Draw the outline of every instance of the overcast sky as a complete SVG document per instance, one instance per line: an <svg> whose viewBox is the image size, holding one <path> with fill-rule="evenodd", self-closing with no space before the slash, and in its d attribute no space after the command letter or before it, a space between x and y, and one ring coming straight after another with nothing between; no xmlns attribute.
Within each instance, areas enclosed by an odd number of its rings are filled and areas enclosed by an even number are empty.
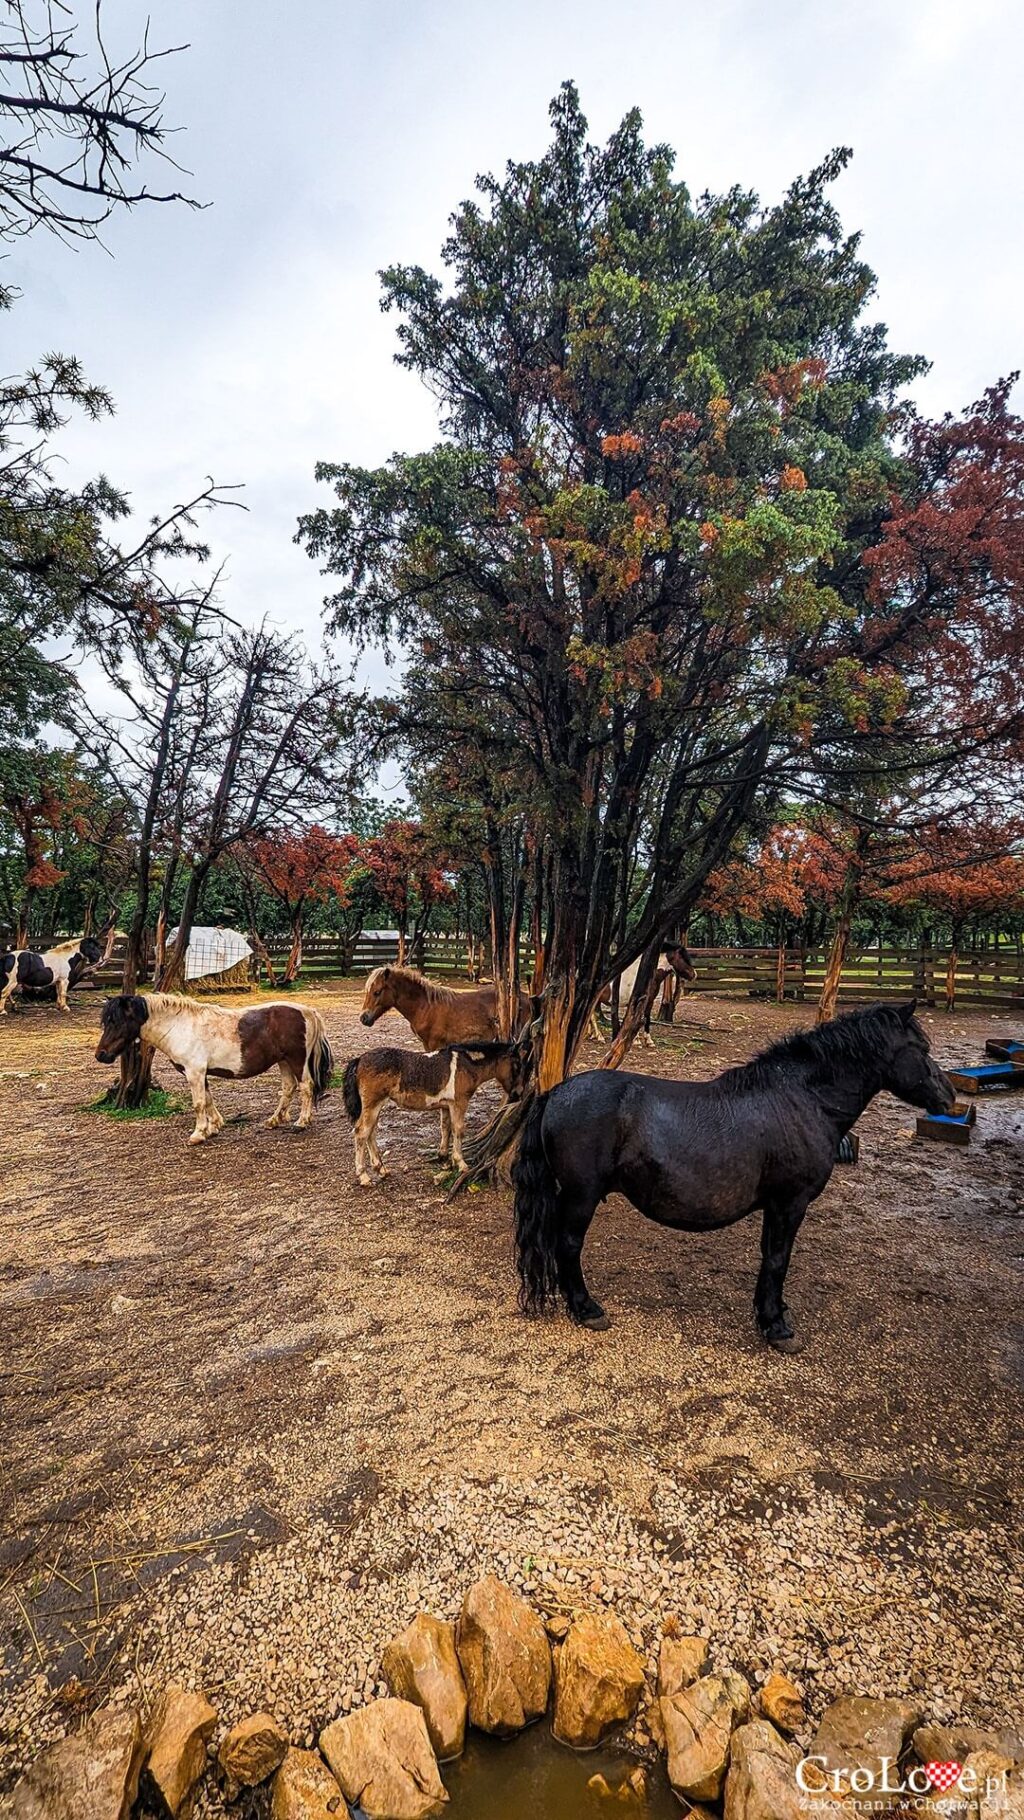
<svg viewBox="0 0 1024 1820"><path fill-rule="evenodd" d="M218 555L227 557L224 603L238 616L270 615L317 647L323 580L292 539L297 515L318 500L312 466L319 457L374 463L433 439L433 404L416 379L393 365L394 320L379 313L377 269L396 260L436 266L447 218L480 171L539 154L548 142L547 103L565 77L576 79L594 138L605 139L629 106L640 105L649 138L671 142L692 192L742 183L771 200L835 144L851 144L856 156L834 191L846 227L862 229L864 254L879 276L877 308L897 348L924 352L934 365L917 394L928 411L958 409L1022 359L1022 65L1024 9L1012 0L630 0L431 0L148 0L105 0L110 37L135 41L149 13L153 44L189 41L190 49L165 64L167 118L185 128L174 146L207 210L149 207L106 229L107 248L69 249L39 234L17 247L5 270L23 297L4 325L9 373L51 348L75 354L116 399L117 417L64 435L72 476L104 470L147 515L189 495L209 476L244 484L248 514L224 512L209 527Z"/></svg>

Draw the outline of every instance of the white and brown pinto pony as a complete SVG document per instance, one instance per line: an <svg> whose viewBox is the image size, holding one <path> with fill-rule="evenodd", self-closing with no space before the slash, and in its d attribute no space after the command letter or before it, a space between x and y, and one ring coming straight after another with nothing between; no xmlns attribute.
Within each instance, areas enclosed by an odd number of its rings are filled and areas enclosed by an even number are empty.
<svg viewBox="0 0 1024 1820"><path fill-rule="evenodd" d="M68 990L76 985L106 957L100 941L93 937L72 937L41 954L26 948L5 952L0 959L0 1016L8 1013L8 1001L16 991L43 991L50 987L55 989L58 1008L69 1012Z"/></svg>
<svg viewBox="0 0 1024 1820"><path fill-rule="evenodd" d="M344 1103L354 1129L355 1168L361 1186L372 1186L374 1170L381 1178L388 1174L376 1144L376 1127L383 1108L389 1102L404 1110L445 1109L450 1120L451 1158L460 1170L465 1168L462 1139L470 1099L484 1081L495 1080L510 1099L521 1096L528 1058L517 1046L495 1042L451 1045L427 1054L400 1048L373 1049L349 1061L343 1077Z"/></svg>
<svg viewBox="0 0 1024 1820"><path fill-rule="evenodd" d="M296 1127L305 1129L311 1123L314 1107L329 1086L333 1060L320 1013L308 1006L278 1002L238 1011L198 1002L176 994L122 995L105 1001L96 1060L110 1064L139 1040L160 1051L187 1078L197 1122L188 1142L197 1145L218 1132L225 1123L211 1096L207 1077L246 1079L278 1066L281 1078L280 1098L268 1124L273 1127L288 1123L288 1112L297 1086L301 1097Z"/></svg>
<svg viewBox="0 0 1024 1820"><path fill-rule="evenodd" d="M649 987L641 1041L645 1047L654 1048L654 1043L650 1031L651 1012L658 993L674 980L693 981L697 975L688 951L682 943L668 944L659 956L656 970ZM639 957L619 974L619 1008L621 1017L628 1005L639 973L642 957ZM598 1018L598 1008L612 1003L613 981L604 988L597 999L590 1023L590 1034L597 1040L603 1040Z"/></svg>

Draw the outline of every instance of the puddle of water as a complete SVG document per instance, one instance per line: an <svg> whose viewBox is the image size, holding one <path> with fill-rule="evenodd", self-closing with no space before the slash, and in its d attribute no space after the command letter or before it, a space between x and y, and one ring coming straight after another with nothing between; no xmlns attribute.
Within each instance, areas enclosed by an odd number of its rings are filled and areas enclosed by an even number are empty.
<svg viewBox="0 0 1024 1820"><path fill-rule="evenodd" d="M442 1776L451 1797L445 1820L558 1820L679 1820L681 1810L671 1793L661 1765L647 1771L647 1798L616 1799L587 1787L592 1778L603 1775L611 1790L616 1792L637 1767L635 1759L609 1748L579 1754L557 1744L544 1723L504 1743L472 1735L462 1757L442 1767Z"/></svg>

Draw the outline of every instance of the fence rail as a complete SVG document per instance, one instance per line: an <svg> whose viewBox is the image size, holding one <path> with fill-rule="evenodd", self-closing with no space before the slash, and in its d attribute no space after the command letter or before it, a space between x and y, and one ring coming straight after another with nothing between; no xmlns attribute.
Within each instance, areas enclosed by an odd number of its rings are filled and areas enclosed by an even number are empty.
<svg viewBox="0 0 1024 1820"><path fill-rule="evenodd" d="M819 995L827 963L827 951L744 947L690 948L698 978L686 987L686 995L709 993L732 997L779 997L813 1004ZM840 977L839 1004L852 1005L880 998L916 995L924 1005L945 1005L947 956L938 948L905 950L874 947L850 952ZM1024 1010L1024 955L1006 947L995 947L983 952L966 951L960 958L955 981L955 1005L967 1008L974 1006ZM337 936L315 934L304 941L301 979L313 982L348 974L361 977L377 966L397 961L398 946L396 937L363 935L356 944L348 969L344 946ZM439 933L427 938L423 962L427 972L457 981L468 978L468 949L464 938ZM96 984L112 991L120 984L123 949L119 943L109 962L92 976ZM276 970L282 969L290 947L286 936L272 936L264 942ZM533 958L523 951L523 977L528 977ZM254 959L254 976L266 977L265 967Z"/></svg>

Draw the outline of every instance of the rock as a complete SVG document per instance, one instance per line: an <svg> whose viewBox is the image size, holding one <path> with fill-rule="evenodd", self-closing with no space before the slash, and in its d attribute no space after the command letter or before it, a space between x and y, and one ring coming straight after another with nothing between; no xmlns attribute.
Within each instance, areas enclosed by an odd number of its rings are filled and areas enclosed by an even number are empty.
<svg viewBox="0 0 1024 1820"><path fill-rule="evenodd" d="M988 1750L978 1750L967 1753L961 1765L956 1758L929 1759L935 1763L952 1764L961 1770L957 1781L949 1788L943 1780L932 1785L931 1795L914 1810L937 1820L1024 1820L1024 1781L1011 1773L1013 1765L1006 1755Z"/></svg>
<svg viewBox="0 0 1024 1820"><path fill-rule="evenodd" d="M555 1707L552 1731L558 1740L580 1750L595 1747L612 1729L628 1720L635 1710L644 1685L644 1667L618 1617L608 1611L599 1615L583 1614L577 1618L555 1658Z"/></svg>
<svg viewBox="0 0 1024 1820"><path fill-rule="evenodd" d="M555 1613L545 1618L544 1623L546 1631L550 1639L555 1642L562 1642L568 1634L572 1622L566 1613Z"/></svg>
<svg viewBox="0 0 1024 1820"><path fill-rule="evenodd" d="M721 1677L709 1676L698 1680L681 1692L661 1699L660 1707L666 1742L668 1776L675 1794L687 1801L716 1801L720 1795L728 1762L735 1715L729 1690Z"/></svg>
<svg viewBox="0 0 1024 1820"><path fill-rule="evenodd" d="M909 1701L897 1699L876 1699L859 1696L842 1696L828 1706L808 1754L824 1758L825 1770L842 1772L841 1790L847 1793L851 1772L862 1767L881 1782L883 1758L897 1761L911 1732L921 1723L921 1710Z"/></svg>
<svg viewBox="0 0 1024 1820"><path fill-rule="evenodd" d="M286 1732L270 1714L264 1712L256 1714L234 1726L225 1737L218 1751L218 1760L232 1790L259 1785L276 1771L284 1759L289 1743Z"/></svg>
<svg viewBox="0 0 1024 1820"><path fill-rule="evenodd" d="M434 1753L441 1763L459 1755L464 1748L467 1717L467 1693L457 1653L453 1626L431 1615L421 1614L384 1649L382 1661L384 1675L392 1694L422 1708Z"/></svg>
<svg viewBox="0 0 1024 1820"><path fill-rule="evenodd" d="M809 1814L820 1820L854 1820L851 1812L827 1795L810 1796L801 1790L795 1778L800 1754L763 1718L738 1727L732 1736L730 1761L725 1783L724 1820L808 1820Z"/></svg>
<svg viewBox="0 0 1024 1820"><path fill-rule="evenodd" d="M423 1711L417 1706L403 1699L384 1697L329 1725L320 1736L319 1746L348 1801L361 1808L369 1820L421 1820L440 1813L449 1798L440 1779Z"/></svg>
<svg viewBox="0 0 1024 1820"><path fill-rule="evenodd" d="M127 1820L136 1796L143 1753L143 1738L138 1716L134 1711L108 1708L99 1709L76 1732L41 1752L14 1789L11 1810L12 1820Z"/></svg>
<svg viewBox="0 0 1024 1820"><path fill-rule="evenodd" d="M544 1714L547 1706L551 1677L551 1653L544 1627L532 1609L491 1575L475 1583L465 1596L456 1628L456 1646L467 1690L470 1720L478 1729L499 1735L510 1736Z"/></svg>
<svg viewBox="0 0 1024 1820"><path fill-rule="evenodd" d="M145 1791L161 1815L171 1820L187 1820L194 1788L206 1768L206 1745L217 1723L217 1714L202 1694L190 1691L173 1682L168 1684L156 1705L146 1728L146 1760L143 1777Z"/></svg>
<svg viewBox="0 0 1024 1820"><path fill-rule="evenodd" d="M657 1677L657 1693L659 1698L672 1696L690 1685L700 1676L707 1662L709 1644L700 1637L678 1636L670 1632L663 1636L660 1644Z"/></svg>
<svg viewBox="0 0 1024 1820"><path fill-rule="evenodd" d="M749 1686L744 1676L731 1668L722 1672L721 1678L727 1689L733 1709L734 1717L733 1721L734 1727L746 1723L751 1715L751 1696Z"/></svg>
<svg viewBox="0 0 1024 1820"><path fill-rule="evenodd" d="M981 1752L970 1754L964 1766L965 1772L969 1767L975 1770L978 1789L978 1820L1024 1820L1024 1776L1004 1770L1007 1759L996 1753Z"/></svg>
<svg viewBox="0 0 1024 1820"><path fill-rule="evenodd" d="M759 1703L762 1714L783 1733L790 1735L802 1728L805 1718L802 1694L789 1679L778 1673L772 1673L760 1691Z"/></svg>
<svg viewBox="0 0 1024 1820"><path fill-rule="evenodd" d="M950 1726L924 1725L914 1731L912 1740L913 1752L921 1763L953 1761L964 1763L973 1752L990 1751L1010 1757L1015 1765L1024 1764L1024 1736L1010 1728L990 1730L954 1724Z"/></svg>
<svg viewBox="0 0 1024 1820"><path fill-rule="evenodd" d="M317 1752L289 1748L274 1779L269 1820L348 1820L349 1810L339 1785Z"/></svg>
<svg viewBox="0 0 1024 1820"><path fill-rule="evenodd" d="M587 1787L593 1793L604 1798L631 1805L646 1804L647 1794L647 1779L645 1771L638 1767L614 1789L603 1774L596 1774L588 1780ZM691 1808L691 1814L698 1811Z"/></svg>

